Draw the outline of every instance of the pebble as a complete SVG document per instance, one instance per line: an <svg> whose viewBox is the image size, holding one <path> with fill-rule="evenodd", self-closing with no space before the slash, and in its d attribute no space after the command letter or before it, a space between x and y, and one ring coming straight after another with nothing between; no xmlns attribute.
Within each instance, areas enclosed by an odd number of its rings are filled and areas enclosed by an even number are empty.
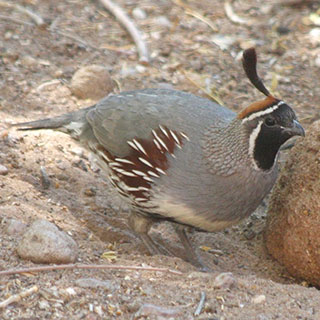
<svg viewBox="0 0 320 320"><path fill-rule="evenodd" d="M40 300L38 303L40 309L42 310L46 310L50 308L49 302L45 300Z"/></svg>
<svg viewBox="0 0 320 320"><path fill-rule="evenodd" d="M135 19L139 20L143 20L147 18L147 14L146 13L143 9L139 8L135 8L132 10L132 14Z"/></svg>
<svg viewBox="0 0 320 320"><path fill-rule="evenodd" d="M93 278L81 278L75 281L75 285L76 285L83 288L99 288L99 287L112 291L119 289L120 287L119 285L115 283L110 280L101 280Z"/></svg>
<svg viewBox="0 0 320 320"><path fill-rule="evenodd" d="M27 225L19 220L13 219L9 219L7 222L6 226L5 231L8 235L13 236L22 234L25 230L27 226Z"/></svg>
<svg viewBox="0 0 320 320"><path fill-rule="evenodd" d="M156 24L163 27L170 28L172 27L172 24L169 19L165 16L159 16L154 19L154 24Z"/></svg>
<svg viewBox="0 0 320 320"><path fill-rule="evenodd" d="M58 264L65 263L72 263L77 259L78 253L78 246L74 240L64 232L59 230L56 225L46 220L36 220L26 231L18 244L17 251L20 257L27 260L30 260L36 263L54 263Z"/></svg>
<svg viewBox="0 0 320 320"><path fill-rule="evenodd" d="M82 67L73 75L70 87L71 92L77 97L81 99L91 99L98 100L104 97L113 91L114 84L107 69L105 67L98 65L89 65L91 66Z"/></svg>
<svg viewBox="0 0 320 320"><path fill-rule="evenodd" d="M257 295L252 298L252 303L257 304L258 304L262 303L266 301L266 296L264 295Z"/></svg>
<svg viewBox="0 0 320 320"><path fill-rule="evenodd" d="M81 158L82 157L84 156L84 152L83 148L77 147L75 147L71 149L70 152L71 153L74 155L75 155Z"/></svg>
<svg viewBox="0 0 320 320"><path fill-rule="evenodd" d="M312 28L314 29L310 30L309 34L308 34L310 42L314 45L318 45L320 42L320 28Z"/></svg>
<svg viewBox="0 0 320 320"><path fill-rule="evenodd" d="M188 276L189 279L208 279L204 281L206 281L211 277L210 273L195 271L191 272L190 273Z"/></svg>
<svg viewBox="0 0 320 320"><path fill-rule="evenodd" d="M222 273L217 276L216 277L213 283L213 287L215 288L222 289L228 289L236 285L236 280L231 272L226 272L228 273Z"/></svg>
<svg viewBox="0 0 320 320"><path fill-rule="evenodd" d="M24 56L20 59L21 64L25 67L34 67L38 65L38 61L34 58L32 56L26 55Z"/></svg>
<svg viewBox="0 0 320 320"><path fill-rule="evenodd" d="M7 175L8 173L8 168L0 164L0 175Z"/></svg>
<svg viewBox="0 0 320 320"><path fill-rule="evenodd" d="M138 318L156 316L156 319L175 319L179 316L180 319L180 316L184 315L184 310L181 308L174 307L168 308L170 307L164 307L146 303L142 305L135 315L135 319Z"/></svg>

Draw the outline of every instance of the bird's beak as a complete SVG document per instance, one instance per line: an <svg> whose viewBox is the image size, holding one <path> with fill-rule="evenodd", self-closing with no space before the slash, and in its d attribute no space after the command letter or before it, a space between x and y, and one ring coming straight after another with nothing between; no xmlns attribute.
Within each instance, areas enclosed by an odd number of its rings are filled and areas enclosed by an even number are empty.
<svg viewBox="0 0 320 320"><path fill-rule="evenodd" d="M297 135L305 137L305 132L303 127L302 126L297 120L293 120L293 126L291 128L287 128L286 131L286 132L292 136L296 136Z"/></svg>

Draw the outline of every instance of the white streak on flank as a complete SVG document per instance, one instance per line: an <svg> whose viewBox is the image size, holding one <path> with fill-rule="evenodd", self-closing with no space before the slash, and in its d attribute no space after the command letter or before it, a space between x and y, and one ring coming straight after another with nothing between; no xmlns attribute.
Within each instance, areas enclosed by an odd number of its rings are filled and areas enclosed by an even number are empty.
<svg viewBox="0 0 320 320"><path fill-rule="evenodd" d="M143 179L149 182L153 182L155 181L147 176L143 176Z"/></svg>
<svg viewBox="0 0 320 320"><path fill-rule="evenodd" d="M117 167L113 168L113 170L117 172L122 174L125 170L124 170L120 168L115 168Z"/></svg>
<svg viewBox="0 0 320 320"><path fill-rule="evenodd" d="M139 188L135 187L130 187L126 186L126 190L130 192L135 192L140 191Z"/></svg>
<svg viewBox="0 0 320 320"><path fill-rule="evenodd" d="M171 134L175 141L178 146L179 148L180 146L180 142L175 133L171 130L170 129L170 134Z"/></svg>
<svg viewBox="0 0 320 320"><path fill-rule="evenodd" d="M128 171L123 170L123 172L121 172L121 174L129 177L137 177L137 175L135 175L135 174Z"/></svg>
<svg viewBox="0 0 320 320"><path fill-rule="evenodd" d="M151 171L146 172L151 176L158 178L160 178L160 176L155 173Z"/></svg>
<svg viewBox="0 0 320 320"><path fill-rule="evenodd" d="M111 161L109 157L104 153L100 151L98 151L99 155L108 162L110 162Z"/></svg>
<svg viewBox="0 0 320 320"><path fill-rule="evenodd" d="M182 132L179 133L188 141L190 141L189 137L185 134Z"/></svg>
<svg viewBox="0 0 320 320"><path fill-rule="evenodd" d="M166 172L161 169L157 167L154 168L160 173L164 175L166 175Z"/></svg>
<svg viewBox="0 0 320 320"><path fill-rule="evenodd" d="M120 158L115 158L114 160L118 162L129 164L133 165L135 164L131 161L126 159Z"/></svg>
<svg viewBox="0 0 320 320"><path fill-rule="evenodd" d="M242 121L242 123L244 123L248 121L250 121L254 119L270 113L271 113L277 109L279 109L277 108L285 103L283 101L279 101L277 104L264 110L257 112L252 113L252 114L247 117L245 117Z"/></svg>
<svg viewBox="0 0 320 320"><path fill-rule="evenodd" d="M140 202L144 202L149 200L145 198L144 198L134 198L135 201Z"/></svg>
<svg viewBox="0 0 320 320"><path fill-rule="evenodd" d="M152 168L154 168L152 164L145 159L141 157L137 158L143 163Z"/></svg>
<svg viewBox="0 0 320 320"><path fill-rule="evenodd" d="M152 132L154 136L161 145L165 148L168 153L169 151L166 145L157 134L153 129Z"/></svg>
<svg viewBox="0 0 320 320"><path fill-rule="evenodd" d="M120 163L116 162L109 162L109 164L108 164L111 168L116 167L121 167L122 165Z"/></svg>
<svg viewBox="0 0 320 320"><path fill-rule="evenodd" d="M162 151L162 149L160 145L156 139L153 139L153 141L157 148L161 151Z"/></svg>
<svg viewBox="0 0 320 320"><path fill-rule="evenodd" d="M147 176L144 172L137 170L132 170L132 173L133 171L136 175L144 177Z"/></svg>
<svg viewBox="0 0 320 320"><path fill-rule="evenodd" d="M174 158L176 158L176 156L172 153L169 154Z"/></svg>
<svg viewBox="0 0 320 320"><path fill-rule="evenodd" d="M137 187L138 191L150 191L150 189L145 187L138 187L138 189Z"/></svg>
<svg viewBox="0 0 320 320"><path fill-rule="evenodd" d="M148 156L145 150L141 144L135 139L133 139L133 141L139 150L147 156Z"/></svg>
<svg viewBox="0 0 320 320"><path fill-rule="evenodd" d="M137 151L140 151L136 145L132 142L131 141L127 141L128 145Z"/></svg>
<svg viewBox="0 0 320 320"><path fill-rule="evenodd" d="M159 126L160 130L162 131L167 138L169 138L168 132L164 129L166 128L163 128L160 124Z"/></svg>
<svg viewBox="0 0 320 320"><path fill-rule="evenodd" d="M263 123L263 121L259 121L259 122L257 126L252 132L249 138L249 154L252 160L254 167L256 170L260 170L257 165L254 159L254 150L256 142L256 140L261 130L261 127Z"/></svg>

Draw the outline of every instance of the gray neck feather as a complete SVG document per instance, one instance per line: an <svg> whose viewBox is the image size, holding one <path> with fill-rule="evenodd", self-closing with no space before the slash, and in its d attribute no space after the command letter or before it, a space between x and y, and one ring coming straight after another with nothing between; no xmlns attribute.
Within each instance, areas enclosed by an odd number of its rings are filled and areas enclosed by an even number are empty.
<svg viewBox="0 0 320 320"><path fill-rule="evenodd" d="M252 165L252 161L249 156L249 148L248 139L249 135L241 125L240 120L234 119L227 127L219 128L213 126L209 127L203 139L203 148L208 160L208 166L211 173L223 176L228 176L240 171L244 164L248 164Z"/></svg>

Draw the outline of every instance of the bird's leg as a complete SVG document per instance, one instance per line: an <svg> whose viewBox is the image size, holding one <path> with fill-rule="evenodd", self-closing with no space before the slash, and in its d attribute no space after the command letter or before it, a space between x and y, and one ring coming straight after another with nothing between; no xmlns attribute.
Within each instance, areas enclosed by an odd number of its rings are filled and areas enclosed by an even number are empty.
<svg viewBox="0 0 320 320"><path fill-rule="evenodd" d="M200 258L197 254L188 237L186 233L186 226L176 225L175 228L177 234L180 240L183 245L184 246L188 261L195 266L201 270L201 271L206 272L210 271L210 269L206 266L203 263Z"/></svg>
<svg viewBox="0 0 320 320"><path fill-rule="evenodd" d="M163 254L171 256L175 256L168 249L154 242L150 236L148 234L149 231L153 222L154 222L153 219L148 218L134 212L131 212L131 214L129 218L129 225L134 232L138 235L150 253L150 254L155 255Z"/></svg>

